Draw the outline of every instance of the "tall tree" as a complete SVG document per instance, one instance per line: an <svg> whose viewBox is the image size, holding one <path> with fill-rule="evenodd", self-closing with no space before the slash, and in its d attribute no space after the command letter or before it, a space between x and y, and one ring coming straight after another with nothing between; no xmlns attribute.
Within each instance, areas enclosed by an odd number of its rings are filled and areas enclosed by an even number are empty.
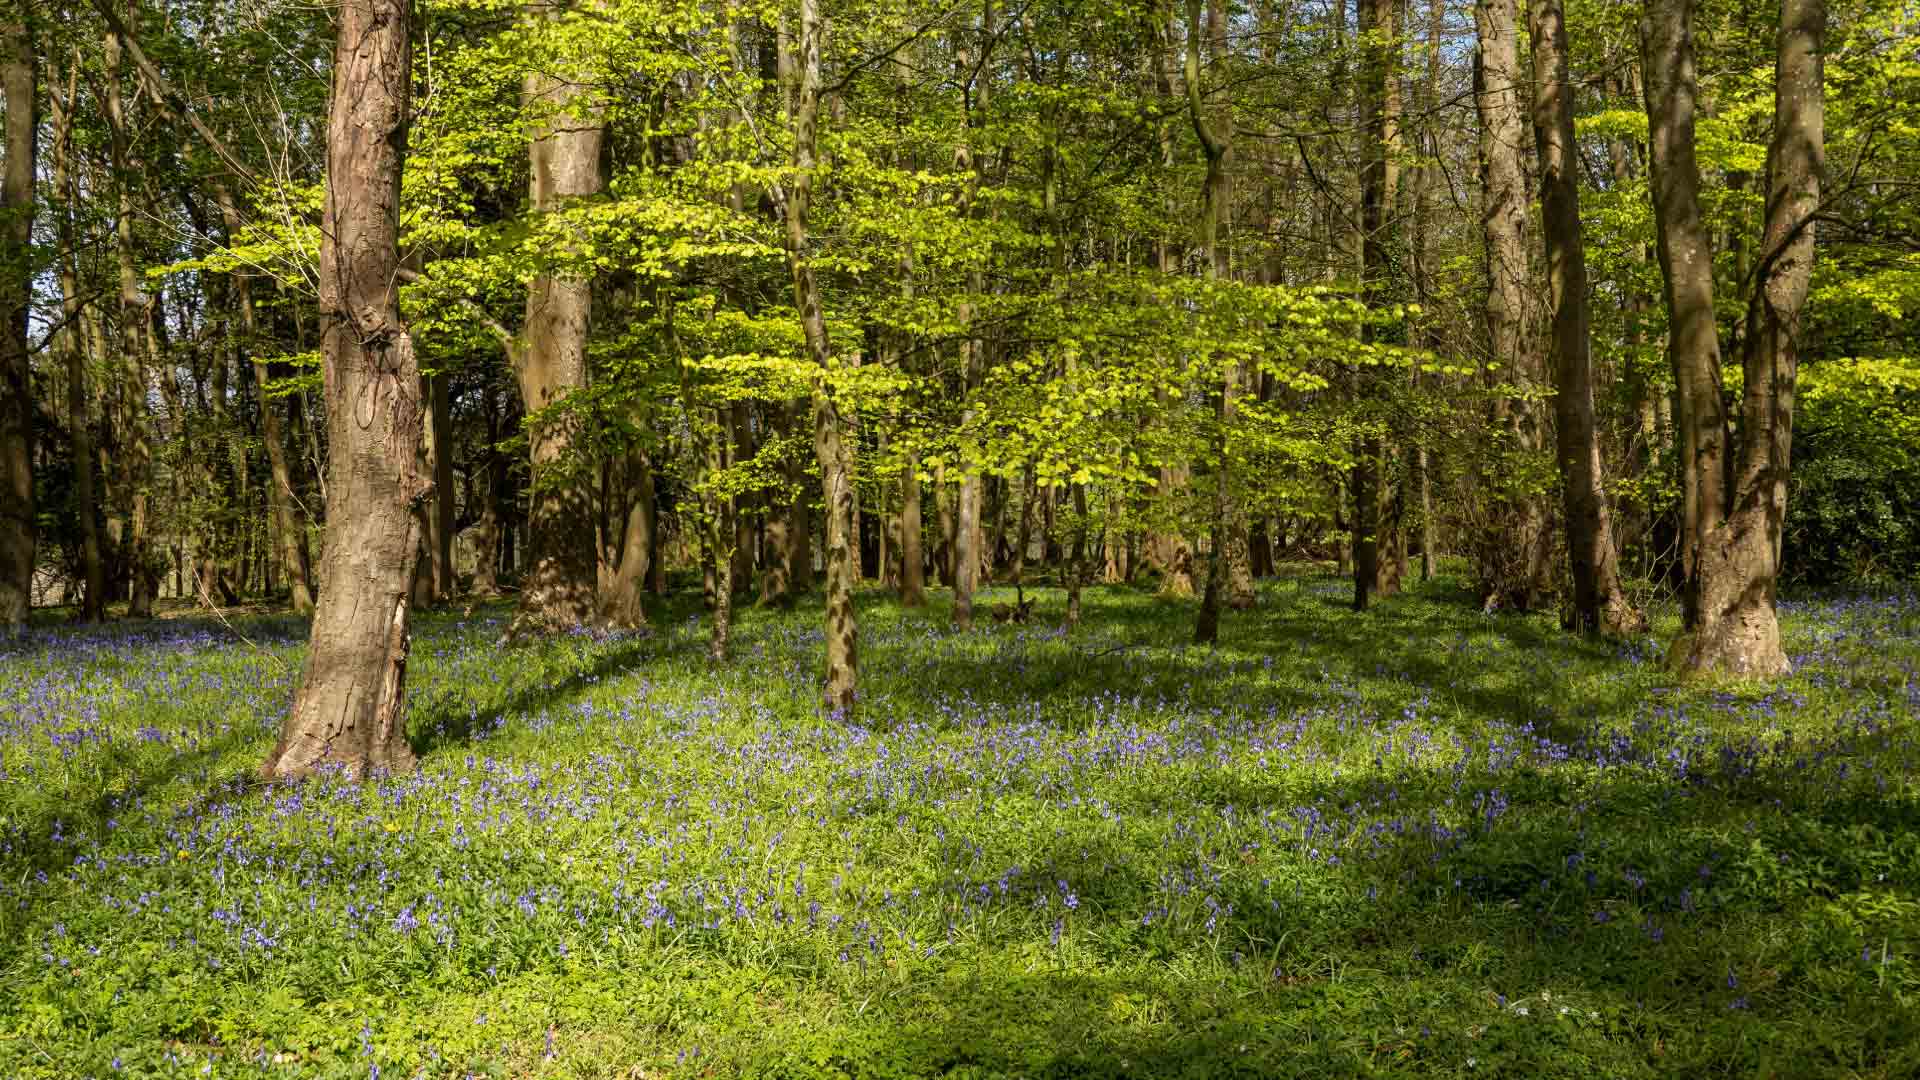
<svg viewBox="0 0 1920 1080"><path fill-rule="evenodd" d="M1767 212L1756 285L1747 316L1740 431L1736 441L1723 395L1719 344L1713 309L1712 250L1699 205L1700 178L1694 140L1697 81L1692 32L1693 0L1650 1L1641 29L1659 251L1670 314L1669 352L1678 390L1676 400L1687 492L1685 520L1693 551L1685 588L1687 627L1669 657L1679 670L1767 677L1789 670L1774 606L1779 557L1777 539L1784 512L1802 320L1814 254L1814 215L1819 207L1824 149L1823 46L1826 16L1823 0L1783 0L1777 40L1774 129L1767 156Z"/></svg>
<svg viewBox="0 0 1920 1080"><path fill-rule="evenodd" d="M965 133L956 153L956 167L970 172L965 195L968 213L980 213L981 191L986 181L986 152L981 143L992 100L991 52L996 41L994 0L982 0L978 50L963 47L956 50L956 60L968 85ZM979 461L966 459L958 488L952 616L954 624L962 630L971 629L974 597L983 564L993 558L993 551L981 552L984 478ZM962 374L965 402L960 424L965 438L978 439L974 431L978 395L986 373L987 341L976 325L973 297L986 292L985 268L976 264L968 273L969 299L961 305L960 316L968 331L962 342Z"/></svg>
<svg viewBox="0 0 1920 1080"><path fill-rule="evenodd" d="M410 114L411 16L409 0L344 0L339 10L326 148L327 171L318 271L329 454L325 568L302 681L263 772L270 777L293 778L336 767L352 777L411 770L415 760L404 731L411 581L420 550L421 522L413 508L430 494L431 483L420 471L417 448L424 432L418 368L412 338L400 314L398 230L402 173Z"/></svg>
<svg viewBox="0 0 1920 1080"><path fill-rule="evenodd" d="M36 207L36 155L39 131L38 58L33 22L35 13L29 0L10 0L0 30L0 86L5 108L4 177L0 179L0 314L7 324L0 334L0 634L23 627L30 609L36 544L33 480L33 413L29 327L33 285L32 234Z"/></svg>
<svg viewBox="0 0 1920 1080"><path fill-rule="evenodd" d="M260 355L261 332L253 297L251 275L239 274L234 284L241 319L242 349L253 366L254 384L258 389L261 436L268 462L267 502L282 568L288 582L290 604L295 614L308 614L314 609L314 584L311 558L307 540L308 518L293 489L293 471L288 452L288 437L281 405L268 396L271 368ZM217 185L214 192L230 237L239 233L243 223L237 203L225 185Z"/></svg>
<svg viewBox="0 0 1920 1080"><path fill-rule="evenodd" d="M1231 263L1226 234L1231 214L1231 193L1228 169L1232 152L1233 113L1229 105L1208 107L1201 69L1201 39L1205 35L1212 61L1223 68L1228 57L1225 0L1209 0L1204 28L1201 21L1202 0L1186 0L1187 26L1184 75L1190 121L1198 139L1205 165L1200 244L1206 275L1217 283L1229 278ZM1236 608L1252 604L1252 582L1246 567L1245 523L1235 511L1228 442L1240 372L1229 360L1220 378L1215 417L1217 429L1212 551L1195 628L1195 642L1205 644L1217 642L1221 604L1229 598Z"/></svg>
<svg viewBox="0 0 1920 1080"><path fill-rule="evenodd" d="M528 520L529 568L521 590L517 623L554 629L595 622L598 555L595 542L595 510L591 483L573 459L584 431L582 415L564 406L566 399L586 388L588 379L587 344L592 312L592 277L565 266L540 269L528 287L525 338L516 366L524 406L528 413L533 482ZM602 107L592 81L573 71L561 75L539 69L527 75L522 98L535 128L530 147L530 203L534 214L553 215L602 190L601 151L605 131ZM562 258L575 245L562 241Z"/></svg>
<svg viewBox="0 0 1920 1080"><path fill-rule="evenodd" d="M844 408L833 381L835 366L813 261L808 218L817 166L817 127L822 80L820 52L827 29L817 0L799 0L799 34L792 76L793 177L785 189L774 189L782 205L790 270L807 356L816 371L813 388L814 451L822 479L825 508L826 585L824 706L827 712L851 721L855 715L857 682L857 623L853 600L853 479L844 436Z"/></svg>
<svg viewBox="0 0 1920 1080"><path fill-rule="evenodd" d="M81 615L85 621L98 621L104 617L107 584L100 534L97 523L98 507L94 470L96 465L90 420L89 365L77 247L75 184L71 160L78 80L77 61L68 72L68 88L64 101L57 89L58 74L49 73L49 101L53 117L52 150L52 189L56 207L57 269L62 295L62 337L67 369L67 409L73 489L72 508L79 525L84 586Z"/></svg>
<svg viewBox="0 0 1920 1080"><path fill-rule="evenodd" d="M1552 348L1555 378L1556 441L1563 491L1566 535L1573 579L1572 629L1580 633L1622 634L1638 629L1642 622L1621 589L1594 404L1586 261L1581 225L1567 37L1562 0L1530 0L1528 11L1534 70L1533 121L1539 163L1549 299L1552 306Z"/></svg>
<svg viewBox="0 0 1920 1080"><path fill-rule="evenodd" d="M1768 150L1766 215L1745 331L1743 425L1747 443L1740 471L1743 504L1757 489L1766 489L1766 523L1773 564L1748 562L1746 572L1750 577L1763 571L1770 603L1777 583L1788 488L1799 360L1804 353L1804 318L1815 256L1816 215L1821 206L1825 153L1824 61L1827 19L1826 0L1782 0L1776 46L1774 129Z"/></svg>
<svg viewBox="0 0 1920 1080"><path fill-rule="evenodd" d="M1528 318L1531 287L1526 235L1528 204L1523 113L1514 0L1477 0L1476 104L1479 118L1478 163L1484 206L1480 216L1487 275L1484 313L1490 357L1522 393L1495 401L1492 420L1521 462L1539 451L1543 443L1539 408L1528 391L1540 384L1544 367ZM1523 480L1508 474L1525 470L1496 466L1492 484L1495 519L1486 536L1475 538L1476 574L1485 605L1527 611L1540 606L1548 592L1549 529L1538 497Z"/></svg>
<svg viewBox="0 0 1920 1080"><path fill-rule="evenodd" d="M632 628L643 626L647 621L642 602L645 578L653 560L659 557L653 546L657 505L652 461L644 447L636 445L629 448L626 457L626 477L630 498L624 525L619 529L618 558L611 580L600 596L602 616L614 626Z"/></svg>
<svg viewBox="0 0 1920 1080"><path fill-rule="evenodd" d="M142 173L132 147L133 130L121 88L121 51L128 39L111 30L105 39L105 117L109 130L116 204L115 247L118 268L121 381L119 426L126 445L121 464L121 487L129 508L122 553L128 569L128 616L134 618L150 617L160 585L153 544L153 423L145 408L152 384L149 363L155 354L153 301L141 290L133 228L136 178Z"/></svg>
<svg viewBox="0 0 1920 1080"><path fill-rule="evenodd" d="M1391 132L1390 87L1394 77L1394 0L1359 0L1359 27L1364 58L1361 91L1361 127L1362 163L1360 179L1361 283L1363 296L1370 306L1383 302L1388 268L1387 221L1392 204L1390 145ZM1351 478L1354 506L1354 609L1366 610L1373 595L1381 589L1386 566L1382 561L1382 469L1385 443L1375 429L1377 417L1362 417L1368 429L1356 440ZM1358 397L1373 397L1375 376L1357 369L1353 373ZM1369 324L1363 331L1370 340L1375 332Z"/></svg>

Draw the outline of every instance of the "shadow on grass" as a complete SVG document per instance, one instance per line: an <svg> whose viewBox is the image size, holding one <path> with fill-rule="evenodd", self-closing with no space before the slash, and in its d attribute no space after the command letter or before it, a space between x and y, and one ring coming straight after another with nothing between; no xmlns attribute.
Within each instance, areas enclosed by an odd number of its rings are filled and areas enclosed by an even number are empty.
<svg viewBox="0 0 1920 1080"><path fill-rule="evenodd" d="M1377 603L1365 614L1321 593L1338 579L1293 576L1265 584L1258 608L1226 614L1217 648L1190 644L1194 602L1165 600L1133 589L1106 591L1071 636L1057 627L1065 595L1049 588L1027 591L1041 602L1031 626L978 625L970 635L950 632L947 594L935 592L932 604L882 629L935 633L934 647L915 639L911 650L931 659L914 665L911 679L889 678L888 661L895 642L882 635L869 647L873 689L895 698L907 711L922 715L953 688L964 687L978 703L1008 706L1031 701L1086 702L1105 695L1167 697L1198 706L1257 703L1286 712L1325 701L1330 686L1403 686L1410 698L1420 692L1438 693L1466 719L1534 724L1546 733L1568 737L1580 718L1627 710L1645 694L1644 684L1633 678L1576 681L1559 677L1566 672L1626 668L1614 643L1581 640L1547 625L1538 617L1483 614L1466 591L1443 578ZM1260 700L1252 703L1236 680L1261 682ZM985 590L978 603L991 604L1007 589Z"/></svg>

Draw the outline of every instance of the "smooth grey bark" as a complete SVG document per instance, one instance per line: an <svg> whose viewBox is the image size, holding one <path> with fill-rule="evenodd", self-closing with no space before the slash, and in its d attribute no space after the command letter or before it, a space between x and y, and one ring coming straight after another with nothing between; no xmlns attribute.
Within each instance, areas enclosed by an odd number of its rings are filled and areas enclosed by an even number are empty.
<svg viewBox="0 0 1920 1080"><path fill-rule="evenodd" d="M597 618L598 553L595 541L595 503L591 484L573 459L584 450L584 419L564 408L568 398L587 389L589 375L586 348L592 315L592 277L571 268L544 269L529 283L523 347L517 353L515 364L523 405L531 419L528 434L533 481L527 527L529 567L521 588L516 626L553 630L592 624ZM527 75L521 96L535 126L529 148L531 208L536 215L559 213L572 201L598 194L604 186L601 163L605 126L602 108L588 80L537 70Z"/></svg>

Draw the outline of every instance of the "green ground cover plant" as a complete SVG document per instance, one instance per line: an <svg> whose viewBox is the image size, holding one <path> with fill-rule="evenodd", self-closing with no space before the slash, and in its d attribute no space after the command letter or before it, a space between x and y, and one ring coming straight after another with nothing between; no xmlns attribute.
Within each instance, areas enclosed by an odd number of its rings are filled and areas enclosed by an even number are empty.
<svg viewBox="0 0 1920 1080"><path fill-rule="evenodd" d="M920 611L863 593L860 725L818 713L819 608L741 613L731 664L710 665L697 607L668 610L652 631L498 645L508 609L422 615L410 657L410 727L420 771L381 782L266 785L254 778L298 675L305 627L291 617L42 627L0 645L0 1075L12 1077L467 1077L1910 1076L1920 1074L1920 809L1913 716L1920 711L1920 602L1912 593L1796 599L1780 605L1794 674L1770 685L1676 683L1659 660L1675 615L1625 643L1574 640L1542 617L1483 615L1459 578L1445 575L1355 615L1347 580L1303 569L1263 584L1259 608L1228 619L1219 648L1188 646L1193 607L1122 587L1089 590L1083 627L1059 631L1063 594L1041 588L1033 624L953 632L941 597Z"/></svg>

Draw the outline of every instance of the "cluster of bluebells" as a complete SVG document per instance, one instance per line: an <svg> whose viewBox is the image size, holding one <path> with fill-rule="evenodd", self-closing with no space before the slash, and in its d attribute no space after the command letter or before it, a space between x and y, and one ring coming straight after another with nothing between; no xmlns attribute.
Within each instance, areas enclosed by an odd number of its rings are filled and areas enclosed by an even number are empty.
<svg viewBox="0 0 1920 1080"><path fill-rule="evenodd" d="M959 962L978 951L1039 942L1066 964L1096 948L1224 957L1236 967L1246 941L1283 942L1292 927L1367 921L1377 905L1438 913L1515 910L1551 933L1614 935L1659 950L1673 934L1738 903L1756 850L1796 858L1791 847L1769 844L1765 809L1726 829L1645 836L1646 821L1686 822L1689 808L1721 795L1764 808L1912 792L1919 682L1881 682L1819 717L1807 715L1809 693L1845 677L1826 654L1852 636L1893 635L1894 615L1846 608L1796 659L1801 673L1766 695L1642 694L1623 714L1579 715L1534 696L1525 710L1468 714L1446 673L1474 672L1506 645L1483 633L1429 642L1424 674L1389 681L1405 690L1391 701L1349 673L1310 673L1311 693L1283 675L1273 657L1179 648L1147 652L1015 628L967 637L908 622L870 629L862 727L810 713L819 656L818 630L780 621L743 632L733 672L708 672L694 629L561 640L520 667L500 664L490 620L428 626L415 646L412 722L426 752L418 772L360 784L333 777L260 789L245 768L269 739L290 689L293 633L259 633L254 649L213 630L159 625L135 633L44 634L0 657L0 773L14 794L0 829L0 925L36 943L46 977L81 978L116 943L151 941L165 950L160 972L248 982L281 964L333 956L343 971L413 974L480 985L591 954L598 963L642 963L665 944L721 962L769 959L858 979L875 968ZM87 919L43 924L36 912L85 908ZM1728 1009L1750 1008L1750 992L1729 996Z"/></svg>

